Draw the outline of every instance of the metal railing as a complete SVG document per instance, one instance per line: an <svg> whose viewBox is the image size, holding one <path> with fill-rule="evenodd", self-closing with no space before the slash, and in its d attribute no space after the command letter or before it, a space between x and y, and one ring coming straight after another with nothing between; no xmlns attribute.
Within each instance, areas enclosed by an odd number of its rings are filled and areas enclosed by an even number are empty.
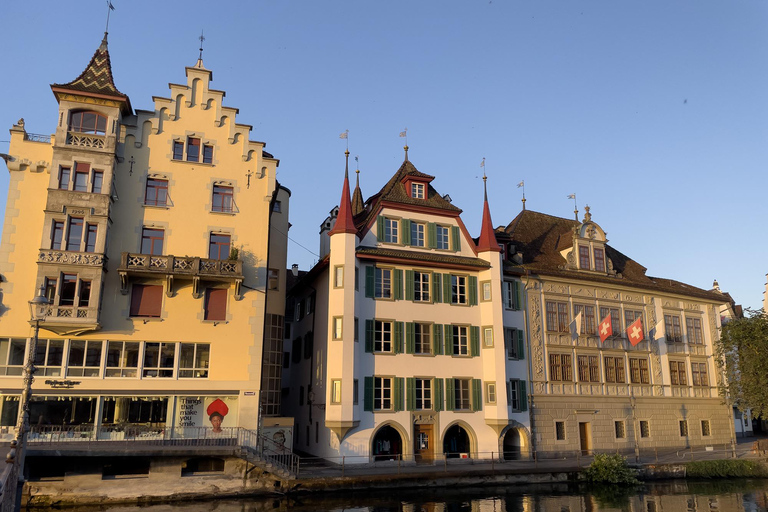
<svg viewBox="0 0 768 512"><path fill-rule="evenodd" d="M24 136L24 140L27 141L43 143L51 143L51 137L52 136L48 135L29 133L25 132Z"/></svg>

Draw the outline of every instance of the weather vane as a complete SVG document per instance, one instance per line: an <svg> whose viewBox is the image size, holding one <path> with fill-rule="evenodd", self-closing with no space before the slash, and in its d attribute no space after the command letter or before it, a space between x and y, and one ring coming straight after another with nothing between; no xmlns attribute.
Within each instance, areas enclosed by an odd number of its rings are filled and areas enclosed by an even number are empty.
<svg viewBox="0 0 768 512"><path fill-rule="evenodd" d="M197 60L202 60L203 47L203 43L205 40L205 38L203 34L203 30L201 30L201 34L199 37L200 42L199 55L199 59Z"/></svg>

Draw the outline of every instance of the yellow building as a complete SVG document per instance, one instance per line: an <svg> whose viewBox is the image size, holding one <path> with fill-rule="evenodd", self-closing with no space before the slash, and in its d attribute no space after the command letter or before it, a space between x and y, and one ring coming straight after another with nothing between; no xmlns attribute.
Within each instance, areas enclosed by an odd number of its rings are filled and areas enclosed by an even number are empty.
<svg viewBox="0 0 768 512"><path fill-rule="evenodd" d="M266 143L250 140L250 126L236 122L237 109L223 106L224 92L209 88L213 76L201 60L186 69L186 83L170 85L170 97L155 97L151 109L133 111L128 97L114 86L106 36L83 72L74 81L50 86L59 105L54 134L45 137L28 133L22 120L12 127L9 153L3 156L11 176L0 253L0 364L1 426L9 437L16 423L23 369L33 334L28 303L41 288L49 302L35 353L36 372L29 418L33 427L64 425L107 438L123 438L128 425L164 436L173 427L258 427L260 405L266 415L278 415L279 405L289 192L274 179L279 161L263 149Z"/></svg>

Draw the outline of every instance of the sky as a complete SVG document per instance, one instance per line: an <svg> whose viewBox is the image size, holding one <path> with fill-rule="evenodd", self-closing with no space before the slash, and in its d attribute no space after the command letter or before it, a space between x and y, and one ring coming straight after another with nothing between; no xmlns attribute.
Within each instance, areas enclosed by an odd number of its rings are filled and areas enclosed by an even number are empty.
<svg viewBox="0 0 768 512"><path fill-rule="evenodd" d="M517 0L323 1L161 2L114 0L109 25L109 49L116 86L130 97L134 109L153 109L152 96L168 96L168 82L185 83L184 67L196 63L201 31L205 34L203 61L214 77L213 88L226 91L225 105L241 109L237 122L253 125L252 140L266 141L266 149L280 160L277 179L291 191L288 261L307 271L318 258L319 226L340 198L347 141L352 158L359 156L360 184L365 198L377 192L402 164L404 139L398 135L407 128L410 161L422 172L435 176L432 185L463 211L462 218L472 236L479 235L483 200L482 158L488 178L488 195L494 226L506 225L522 210L520 181L525 181L526 209L573 219L574 202L566 197L574 192L581 217L588 203L593 219L606 231L610 245L646 267L648 275L674 279L709 290L714 279L744 307L761 308L768 267L768 237L764 235L768 185L768 3L763 0ZM0 153L8 152L8 129L23 116L28 133L52 134L55 129L57 106L49 84L70 82L84 69L102 39L107 15L107 0L80 0L65 4L44 0L37 2L0 1L0 46L3 50L0 95ZM4 212L9 174L0 163L0 207ZM348 141L338 136L349 129Z"/></svg>

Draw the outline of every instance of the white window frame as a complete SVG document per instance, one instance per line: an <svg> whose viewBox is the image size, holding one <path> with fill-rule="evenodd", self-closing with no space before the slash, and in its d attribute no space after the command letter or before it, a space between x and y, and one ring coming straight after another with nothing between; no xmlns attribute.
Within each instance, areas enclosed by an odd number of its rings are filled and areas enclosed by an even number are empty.
<svg viewBox="0 0 768 512"><path fill-rule="evenodd" d="M435 227L436 238L435 236L436 249L441 250L450 250L450 226L448 226L437 224Z"/></svg>
<svg viewBox="0 0 768 512"><path fill-rule="evenodd" d="M432 410L433 406L432 399L433 401L432 378L422 378L416 377L414 380L414 389L415 395L414 408L417 410Z"/></svg>
<svg viewBox="0 0 768 512"><path fill-rule="evenodd" d="M453 355L456 356L467 357L470 355L469 350L469 327L465 325L452 325L452 339Z"/></svg>
<svg viewBox="0 0 768 512"><path fill-rule="evenodd" d="M430 302L431 297L430 293L431 273L427 272L415 271L413 272L414 280L414 302Z"/></svg>
<svg viewBox="0 0 768 512"><path fill-rule="evenodd" d="M343 337L343 316L334 316L332 323L332 340L341 340Z"/></svg>
<svg viewBox="0 0 768 512"><path fill-rule="evenodd" d="M374 269L374 299L392 300L394 298L393 289L393 284L392 280L393 276L393 269L388 267L380 267L376 266Z"/></svg>
<svg viewBox="0 0 768 512"><path fill-rule="evenodd" d="M430 355L432 352L432 324L421 322L414 322L414 354L421 355ZM422 350L426 347L426 351Z"/></svg>
<svg viewBox="0 0 768 512"><path fill-rule="evenodd" d="M373 351L376 353L394 353L394 323L390 320L378 320L374 320L374 328Z"/></svg>
<svg viewBox="0 0 768 512"><path fill-rule="evenodd" d="M415 199L426 199L426 187L424 183L420 183L412 182L411 185L411 197Z"/></svg>
<svg viewBox="0 0 768 512"><path fill-rule="evenodd" d="M425 223L415 222L411 222L411 246L418 247L426 247L426 236L427 228Z"/></svg>
<svg viewBox="0 0 768 512"><path fill-rule="evenodd" d="M393 377L383 376L374 376L374 405L373 409L376 411L390 411L394 410L394 400Z"/></svg>
<svg viewBox="0 0 768 512"><path fill-rule="evenodd" d="M397 219L388 217L384 217L383 227L384 231L381 238L383 242L388 243L396 244L400 243L400 219Z"/></svg>
<svg viewBox="0 0 768 512"><path fill-rule="evenodd" d="M456 305L468 305L468 280L466 275L461 275L451 274L451 304Z"/></svg>

